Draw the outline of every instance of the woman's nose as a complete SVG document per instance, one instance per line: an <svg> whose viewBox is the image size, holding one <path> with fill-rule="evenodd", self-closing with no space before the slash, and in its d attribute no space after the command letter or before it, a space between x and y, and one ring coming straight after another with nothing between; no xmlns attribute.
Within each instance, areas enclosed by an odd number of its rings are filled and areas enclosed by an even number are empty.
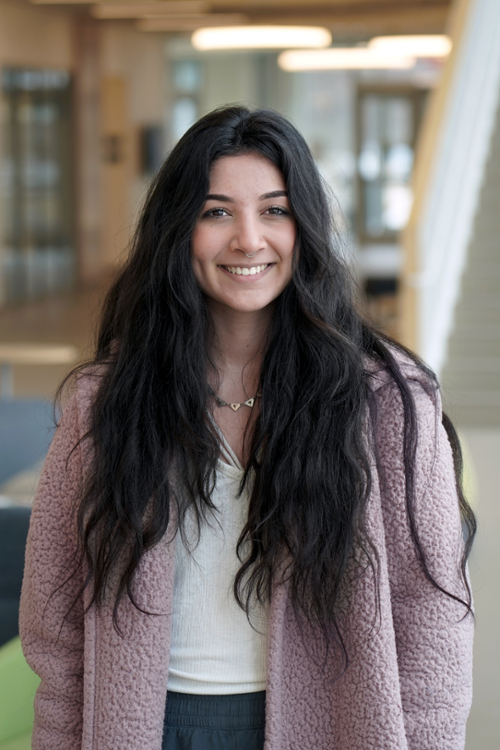
<svg viewBox="0 0 500 750"><path fill-rule="evenodd" d="M262 236L261 229L258 221L248 217L239 220L235 226L235 232L231 244L231 250L240 251L244 253L248 256L252 256L265 247L265 242Z"/></svg>

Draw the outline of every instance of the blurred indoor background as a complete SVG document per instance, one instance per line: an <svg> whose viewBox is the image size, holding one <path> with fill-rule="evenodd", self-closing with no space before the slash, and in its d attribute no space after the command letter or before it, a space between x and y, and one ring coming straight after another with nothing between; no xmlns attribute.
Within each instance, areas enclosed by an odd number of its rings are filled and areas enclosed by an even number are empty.
<svg viewBox="0 0 500 750"><path fill-rule="evenodd" d="M26 750L29 746L31 698L36 683L23 664L15 636L25 534L39 467L51 438L51 399L64 373L92 350L99 303L124 257L145 192L165 154L198 117L217 106L234 102L274 108L289 117L307 138L322 173L335 194L339 229L367 313L378 327L416 350L441 378L445 406L461 432L466 456L466 484L479 521L479 533L470 566L477 609L474 703L468 727L467 750L497 750L500 746L500 591L500 249L500 0L154 0L85 2L73 0L0 0L0 648L0 716L0 750ZM262 26L287 27L268 32Z"/></svg>

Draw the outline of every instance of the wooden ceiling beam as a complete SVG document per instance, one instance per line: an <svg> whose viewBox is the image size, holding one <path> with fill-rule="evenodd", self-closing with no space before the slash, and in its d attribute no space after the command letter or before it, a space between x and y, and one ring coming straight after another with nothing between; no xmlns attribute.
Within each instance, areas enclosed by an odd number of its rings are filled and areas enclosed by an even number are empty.
<svg viewBox="0 0 500 750"><path fill-rule="evenodd" d="M452 0L312 0L308 2L304 0L212 0L211 5L214 10L222 10L226 12L237 10L241 11L256 10L266 11L276 7L288 11L294 9L299 9L304 13L314 9L331 10L341 9L345 11L365 10L370 8L388 6L403 8L412 6L427 7L450 7Z"/></svg>
<svg viewBox="0 0 500 750"><path fill-rule="evenodd" d="M391 10L386 8L360 13L355 12L347 13L322 12L313 15L310 11L293 14L289 11L285 14L273 12L271 8L265 13L255 13L247 8L245 12L252 24L283 24L314 25L325 26L331 30L335 38L362 38L379 34L390 34L443 33L447 28L449 12L447 7L424 8L398 7Z"/></svg>
<svg viewBox="0 0 500 750"><path fill-rule="evenodd" d="M213 20L209 25L215 24L217 13L244 14L250 24L292 24L325 26L331 30L335 40L346 42L360 40L380 34L442 33L447 29L451 0L313 0L309 3L305 0L208 0ZM35 4L57 4L73 10L86 5L80 0L30 0ZM175 20L171 17L171 30L182 31L186 29L186 22L178 24L177 30ZM100 1L99 5L104 8L114 3ZM146 4L146 0L136 1L136 5ZM197 26L194 17L191 25Z"/></svg>
<svg viewBox="0 0 500 750"><path fill-rule="evenodd" d="M446 31L448 21L447 12L434 12L416 15L411 13L401 14L367 14L361 18L352 16L338 16L334 18L330 15L312 19L309 15L302 17L298 16L294 18L278 16L274 17L268 15L264 17L254 16L246 20L253 24L275 24L282 25L286 24L315 25L325 26L331 30L334 42L352 43L368 39L373 36L387 34L442 33ZM200 26L200 20L185 18L181 20L173 17L165 19L158 18L139 21L139 27L145 31L182 32L193 31ZM211 26L219 25L216 19L216 13L206 17L210 23L204 21L202 25ZM228 14L221 14L225 19Z"/></svg>

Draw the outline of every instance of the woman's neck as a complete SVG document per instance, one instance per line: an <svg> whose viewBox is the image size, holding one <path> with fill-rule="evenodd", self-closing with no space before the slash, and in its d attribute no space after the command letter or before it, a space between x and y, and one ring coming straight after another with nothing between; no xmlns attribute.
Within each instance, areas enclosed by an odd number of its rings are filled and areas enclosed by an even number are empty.
<svg viewBox="0 0 500 750"><path fill-rule="evenodd" d="M213 303L209 306L214 332L210 352L212 360L216 368L219 393L224 400L237 400L255 395L260 383L260 374L265 345L273 309L268 308L253 312L236 311L226 307L222 308Z"/></svg>

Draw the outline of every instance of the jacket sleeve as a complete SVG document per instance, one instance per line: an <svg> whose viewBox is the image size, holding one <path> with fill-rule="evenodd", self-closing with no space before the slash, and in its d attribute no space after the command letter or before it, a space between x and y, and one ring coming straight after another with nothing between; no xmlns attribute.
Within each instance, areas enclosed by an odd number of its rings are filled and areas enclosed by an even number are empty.
<svg viewBox="0 0 500 750"><path fill-rule="evenodd" d="M376 394L378 460L393 617L405 728L409 750L463 750L465 743L465 725L472 698L472 651L473 619L464 606L438 590L425 578L411 535L404 491L406 479L403 461L403 411L401 398L395 385L384 385ZM415 472L414 513L416 528L430 573L440 586L461 599L468 599L459 571L463 540L452 454L446 432L441 423L441 402L439 394L428 382L409 380L417 415L417 445L413 463Z"/></svg>
<svg viewBox="0 0 500 750"><path fill-rule="evenodd" d="M82 470L77 397L75 393L69 400L55 434L45 462L33 508L28 538L20 610L20 632L24 654L28 663L41 679L35 699L35 718L32 744L33 750L76 750L81 749L83 685L83 606L80 600L76 600L82 581L81 574L74 574L76 546L76 501L82 485Z"/></svg>

